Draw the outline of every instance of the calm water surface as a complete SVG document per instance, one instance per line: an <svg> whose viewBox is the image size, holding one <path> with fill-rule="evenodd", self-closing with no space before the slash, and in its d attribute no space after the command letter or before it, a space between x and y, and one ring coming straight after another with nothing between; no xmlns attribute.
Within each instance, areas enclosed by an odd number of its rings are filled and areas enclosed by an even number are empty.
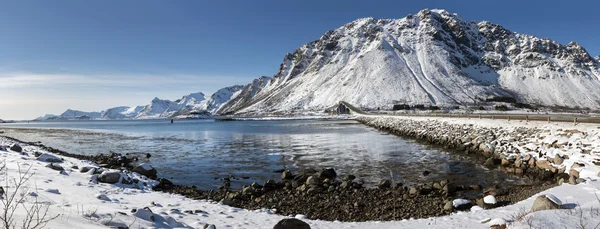
<svg viewBox="0 0 600 229"><path fill-rule="evenodd" d="M176 121L173 125L167 120L147 120L143 121L85 121L20 123L0 125L0 130L6 131L5 135L28 141L39 141L48 146L74 153L92 155L111 151L138 155L158 169L160 177L171 178L173 182L205 188L215 188L222 184L218 179L232 175L237 178L232 181L233 185L248 184L255 181L262 182L271 178L280 179L280 174L272 171L284 169L295 171L307 168L334 167L339 174L354 174L368 184L374 184L383 178L407 183L428 181L432 179L451 179L459 183L474 182L485 184L509 182L518 183L524 181L510 177L500 171L486 169L472 158L447 152L442 150L381 132L352 120L308 120L215 122L211 120ZM426 177L420 175L426 170L432 173ZM145 153L150 153L153 157L145 159Z"/></svg>

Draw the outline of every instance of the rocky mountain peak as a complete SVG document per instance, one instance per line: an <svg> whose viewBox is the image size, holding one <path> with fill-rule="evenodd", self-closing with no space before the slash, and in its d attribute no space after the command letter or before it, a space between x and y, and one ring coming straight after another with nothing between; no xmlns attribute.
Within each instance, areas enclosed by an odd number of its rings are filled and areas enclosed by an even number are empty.
<svg viewBox="0 0 600 229"><path fill-rule="evenodd" d="M426 9L399 19L359 18L336 29L327 31L315 41L309 42L286 55L278 71L265 87L258 87L257 93L250 93L252 87L247 87L234 102L225 105L222 110L226 113L240 112L244 113L261 110L278 111L322 109L340 100L344 100L355 105L372 108L389 105L397 101L408 103L441 105L446 104L477 104L491 96L511 96L522 102L549 105L592 107L600 107L600 81L579 81L599 79L598 61L591 57L587 51L577 43L561 44L553 40L513 32L502 26L488 21L478 22L467 22L457 14L437 9Z"/></svg>

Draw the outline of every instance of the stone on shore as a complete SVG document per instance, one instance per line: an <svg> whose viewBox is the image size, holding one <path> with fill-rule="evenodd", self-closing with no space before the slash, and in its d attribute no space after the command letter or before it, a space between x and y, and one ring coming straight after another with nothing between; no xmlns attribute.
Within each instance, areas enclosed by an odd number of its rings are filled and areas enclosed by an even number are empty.
<svg viewBox="0 0 600 229"><path fill-rule="evenodd" d="M56 163L60 163L64 161L60 158L56 156L50 154L44 153L42 153L38 158L37 160L45 162Z"/></svg>
<svg viewBox="0 0 600 229"><path fill-rule="evenodd" d="M65 169L59 165L53 164L55 163L51 163L45 166L47 167L54 170L58 171L62 171Z"/></svg>
<svg viewBox="0 0 600 229"><path fill-rule="evenodd" d="M337 176L337 174L333 168L329 168L322 170L319 174L319 178L324 179L328 179L332 180L336 178Z"/></svg>
<svg viewBox="0 0 600 229"><path fill-rule="evenodd" d="M108 183L113 184L118 183L121 177L121 173L119 172L104 172L98 176L98 181L102 183Z"/></svg>
<svg viewBox="0 0 600 229"><path fill-rule="evenodd" d="M453 202L451 201L446 201L444 207L443 206L444 211L450 212L454 210Z"/></svg>
<svg viewBox="0 0 600 229"><path fill-rule="evenodd" d="M556 154L555 155L554 160L554 164L560 165L562 164L564 160L560 155Z"/></svg>
<svg viewBox="0 0 600 229"><path fill-rule="evenodd" d="M288 218L280 221L272 228L275 229L311 229L310 225L308 224L307 223L295 218Z"/></svg>
<svg viewBox="0 0 600 229"><path fill-rule="evenodd" d="M291 171L289 170L285 170L282 174L281 176L282 180L292 180L294 177Z"/></svg>
<svg viewBox="0 0 600 229"><path fill-rule="evenodd" d="M10 148L11 151L20 152L22 152L23 149L22 148L19 144L13 144Z"/></svg>
<svg viewBox="0 0 600 229"><path fill-rule="evenodd" d="M146 164L144 163L134 168L132 171L138 173L147 177L153 179L157 178L157 170L150 165L151 164Z"/></svg>
<svg viewBox="0 0 600 229"><path fill-rule="evenodd" d="M484 203L490 205L496 205L497 203L497 202L496 198L492 195L488 195L484 197L483 200Z"/></svg>
<svg viewBox="0 0 600 229"><path fill-rule="evenodd" d="M381 180L378 185L379 188L382 189L386 189L391 187L391 181L386 179L382 180Z"/></svg>
<svg viewBox="0 0 600 229"><path fill-rule="evenodd" d="M562 203L558 198L553 195L549 194L545 194L547 195L542 195L537 197L532 206L531 211L532 212L546 210L560 209L562 207Z"/></svg>
<svg viewBox="0 0 600 229"><path fill-rule="evenodd" d="M548 160L537 160L536 162L536 166L541 169L549 170L553 167Z"/></svg>

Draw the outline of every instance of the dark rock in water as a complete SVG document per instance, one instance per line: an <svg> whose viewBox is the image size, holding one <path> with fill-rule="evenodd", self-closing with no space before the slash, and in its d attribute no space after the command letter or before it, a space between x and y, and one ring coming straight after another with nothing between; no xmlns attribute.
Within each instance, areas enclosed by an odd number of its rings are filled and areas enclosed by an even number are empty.
<svg viewBox="0 0 600 229"><path fill-rule="evenodd" d="M156 180L160 183L154 187L152 188L155 190L161 191L162 190L170 190L174 188L175 186L172 182L167 179L163 178L159 178Z"/></svg>
<svg viewBox="0 0 600 229"><path fill-rule="evenodd" d="M328 168L323 170L319 173L319 177L322 179L335 179L337 176L337 174L333 168Z"/></svg>
<svg viewBox="0 0 600 229"><path fill-rule="evenodd" d="M132 172L135 172L145 176L152 179L156 179L157 177L157 170L150 165L148 164L141 164L133 169Z"/></svg>
<svg viewBox="0 0 600 229"><path fill-rule="evenodd" d="M120 179L121 177L121 173L119 172L105 172L107 173L103 173L98 176L98 181L104 183L108 183L113 184L117 183Z"/></svg>
<svg viewBox="0 0 600 229"><path fill-rule="evenodd" d="M344 181L352 181L357 178L355 177L357 176L351 175L346 175L343 180Z"/></svg>
<svg viewBox="0 0 600 229"><path fill-rule="evenodd" d="M64 169L63 167L59 165L55 165L54 163L51 163L46 166L47 167L57 171L63 171Z"/></svg>
<svg viewBox="0 0 600 229"><path fill-rule="evenodd" d="M290 170L286 170L284 171L283 171L281 176L282 180L290 180L294 178L294 177L291 171Z"/></svg>
<svg viewBox="0 0 600 229"><path fill-rule="evenodd" d="M147 157L149 159L151 156L150 152L149 154L148 152L146 155L146 159Z"/></svg>
<svg viewBox="0 0 600 229"><path fill-rule="evenodd" d="M274 229L311 229L310 225L298 219L292 218L287 218L289 219L284 219L278 222L273 228Z"/></svg>
<svg viewBox="0 0 600 229"><path fill-rule="evenodd" d="M18 144L13 144L10 148L11 151L20 152L22 152L22 147Z"/></svg>
<svg viewBox="0 0 600 229"><path fill-rule="evenodd" d="M423 171L422 174L423 176L427 176L431 173L428 171Z"/></svg>
<svg viewBox="0 0 600 229"><path fill-rule="evenodd" d="M391 181L386 179L382 180L381 180L378 185L379 188L382 189L386 189L391 187Z"/></svg>

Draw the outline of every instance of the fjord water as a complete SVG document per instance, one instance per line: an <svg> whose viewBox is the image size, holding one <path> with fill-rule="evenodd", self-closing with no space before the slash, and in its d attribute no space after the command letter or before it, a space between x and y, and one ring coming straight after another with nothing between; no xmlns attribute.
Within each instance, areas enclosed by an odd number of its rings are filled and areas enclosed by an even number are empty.
<svg viewBox="0 0 600 229"><path fill-rule="evenodd" d="M170 179L175 183L195 186L206 189L213 189L222 184L221 178L233 175L232 184L236 186L253 182L263 182L268 179L280 179L280 173L273 172L282 169L297 171L304 169L334 167L339 175L352 174L372 185L383 179L393 179L397 182L414 183L446 178L459 183L479 183L483 185L523 181L509 177L501 171L484 169L474 158L465 155L449 153L438 148L425 145L381 132L352 120L294 120L272 121L237 121L219 122L211 120L176 121L173 125L167 120L135 121L83 121L22 123L1 125L0 129L5 131L5 135L26 141L39 141L48 146L74 153L89 155L113 152L138 156L142 162L150 162L159 172L159 176ZM151 157L146 160L145 153L150 153ZM424 171L432 172L427 176L423 176Z"/></svg>

